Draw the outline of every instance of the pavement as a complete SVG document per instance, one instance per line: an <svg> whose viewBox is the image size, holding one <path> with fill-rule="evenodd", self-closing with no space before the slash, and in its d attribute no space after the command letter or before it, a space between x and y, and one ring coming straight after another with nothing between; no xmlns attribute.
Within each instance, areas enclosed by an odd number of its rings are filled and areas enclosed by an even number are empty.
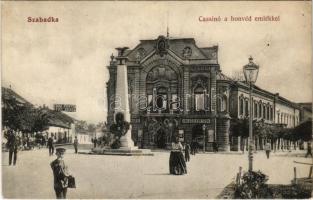
<svg viewBox="0 0 313 200"><path fill-rule="evenodd" d="M150 199L165 198L169 199L184 198L214 198L232 181L233 181L240 166L247 171L248 161L248 154L227 154L219 153L197 154L191 157L191 161L187 163L188 174L181 176L169 175L169 152L154 152L154 156L122 156L75 154L71 146L69 146L64 159L69 168L71 174L75 175L77 188L75 189L68 189L68 198L86 199L103 198L109 199L116 198L141 198ZM50 166L50 162L54 160L55 156L48 156L48 149L37 149L30 151L21 151L18 155L18 162L16 166L8 166L8 152L2 153L2 194L4 198L25 198L29 199L38 198L42 199L55 198L53 187L53 175ZM278 153L272 154L270 159L266 159L265 152L259 152L254 155L254 170L260 170L269 176L268 183L275 184L289 184L293 178L293 171L295 166L297 169L297 177L304 177L308 175L310 166L296 163L294 161L306 163L313 163L313 159L293 156L282 156ZM81 151L88 150L88 147L81 149Z"/></svg>

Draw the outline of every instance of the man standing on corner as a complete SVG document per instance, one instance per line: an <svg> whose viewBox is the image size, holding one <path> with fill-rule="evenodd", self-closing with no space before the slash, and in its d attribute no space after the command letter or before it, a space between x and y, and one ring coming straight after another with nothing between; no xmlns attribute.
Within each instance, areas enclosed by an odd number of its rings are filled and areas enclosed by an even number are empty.
<svg viewBox="0 0 313 200"><path fill-rule="evenodd" d="M271 146L271 145L268 141L265 146L265 150L267 158L268 160L270 156Z"/></svg>
<svg viewBox="0 0 313 200"><path fill-rule="evenodd" d="M75 136L74 143L73 143L76 155L78 152L78 141L77 136Z"/></svg>
<svg viewBox="0 0 313 200"><path fill-rule="evenodd" d="M12 163L12 159L13 157L13 165L16 165L17 157L18 148L20 144L20 139L18 135L17 136L17 132L10 131L7 144L8 145L9 153L9 165L11 165Z"/></svg>
<svg viewBox="0 0 313 200"><path fill-rule="evenodd" d="M96 148L98 140L97 142L97 140L96 135L92 141L94 144L94 148Z"/></svg>
<svg viewBox="0 0 313 200"><path fill-rule="evenodd" d="M186 162L189 162L190 160L190 147L189 143L186 143L185 148L185 158Z"/></svg>
<svg viewBox="0 0 313 200"><path fill-rule="evenodd" d="M50 136L48 140L47 145L49 149L49 156L53 155L54 151L53 140L51 136Z"/></svg>
<svg viewBox="0 0 313 200"><path fill-rule="evenodd" d="M57 148L56 151L57 159L52 162L51 163L50 165L53 171L54 179L54 188L57 200L58 199L65 199L66 197L68 185L68 177L71 175L69 175L67 167L64 162L63 158L65 151L65 149L63 148Z"/></svg>

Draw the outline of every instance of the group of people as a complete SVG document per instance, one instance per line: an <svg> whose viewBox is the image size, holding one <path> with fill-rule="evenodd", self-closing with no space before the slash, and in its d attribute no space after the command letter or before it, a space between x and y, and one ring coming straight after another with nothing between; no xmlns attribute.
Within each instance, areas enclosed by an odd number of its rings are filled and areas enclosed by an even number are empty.
<svg viewBox="0 0 313 200"><path fill-rule="evenodd" d="M185 150L185 158L182 152L183 151L183 147L180 141L179 142L179 137L176 137L174 142L172 144L172 148L170 153L169 164L169 168L170 174L176 175L180 175L187 174L186 157L189 158L189 151L187 157L186 154L186 147Z"/></svg>
<svg viewBox="0 0 313 200"><path fill-rule="evenodd" d="M47 146L49 150L49 154L50 156L54 154L54 150L55 142L54 138L51 135L48 139L47 144ZM74 149L76 154L78 153L78 140L76 135L73 142Z"/></svg>
<svg viewBox="0 0 313 200"><path fill-rule="evenodd" d="M170 174L178 175L182 175L187 173L186 161L187 162L191 161L190 160L190 154L194 155L198 152L199 146L198 142L195 139L191 144L187 143L183 146L179 140L179 137L176 137L174 143L173 141L172 145L169 162ZM213 152L218 152L218 146L217 142L213 142Z"/></svg>
<svg viewBox="0 0 313 200"><path fill-rule="evenodd" d="M171 146L171 149L169 161L169 168L170 174L176 175L180 175L187 174L187 169L186 162L189 162L190 160L190 152L193 156L194 155L197 150L195 143L191 143L191 146L189 143L185 143L184 146L183 146L179 140L179 136L178 138L177 136Z"/></svg>

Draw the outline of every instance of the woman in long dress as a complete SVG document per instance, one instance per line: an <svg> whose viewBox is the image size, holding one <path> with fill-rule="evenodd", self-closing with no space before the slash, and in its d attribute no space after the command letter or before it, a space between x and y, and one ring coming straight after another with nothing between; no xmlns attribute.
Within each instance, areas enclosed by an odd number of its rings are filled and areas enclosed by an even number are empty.
<svg viewBox="0 0 313 200"><path fill-rule="evenodd" d="M182 175L187 173L186 163L182 152L183 148L182 144L180 142L178 137L174 140L176 141L172 143L172 149L170 155L169 166L170 170L170 174L177 175Z"/></svg>

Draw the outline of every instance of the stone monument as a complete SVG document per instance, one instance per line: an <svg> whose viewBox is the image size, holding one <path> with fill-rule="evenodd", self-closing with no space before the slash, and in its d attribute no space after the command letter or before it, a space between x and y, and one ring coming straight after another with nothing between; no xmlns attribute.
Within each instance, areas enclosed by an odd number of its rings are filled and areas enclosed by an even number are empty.
<svg viewBox="0 0 313 200"><path fill-rule="evenodd" d="M99 148L95 148L91 151L94 153L108 155L153 155L150 150L145 150L139 149L135 146L133 141L131 137L131 129L130 120L131 122L130 114L128 94L127 66L126 64L127 58L124 54L127 47L117 48L118 52L118 56L116 57L117 63L117 68L116 91L116 98L119 102L119 104L115 105L114 111L115 119L115 123L110 127L110 131L114 133L115 136L117 136L119 144L118 147L114 148L105 147Z"/></svg>
<svg viewBox="0 0 313 200"><path fill-rule="evenodd" d="M116 91L116 98L118 98L120 103L119 105L115 107L115 116L118 114L122 114L125 122L130 122L130 111L129 107L128 90L127 66L126 63L127 59L124 55L125 50L129 48L126 47L122 47L124 48L116 48L118 52L118 56L116 57L117 63L117 70ZM138 148L134 146L134 143L131 137L131 125L126 132L120 137L121 149L130 150L138 149ZM117 119L115 123L119 123L117 121Z"/></svg>

